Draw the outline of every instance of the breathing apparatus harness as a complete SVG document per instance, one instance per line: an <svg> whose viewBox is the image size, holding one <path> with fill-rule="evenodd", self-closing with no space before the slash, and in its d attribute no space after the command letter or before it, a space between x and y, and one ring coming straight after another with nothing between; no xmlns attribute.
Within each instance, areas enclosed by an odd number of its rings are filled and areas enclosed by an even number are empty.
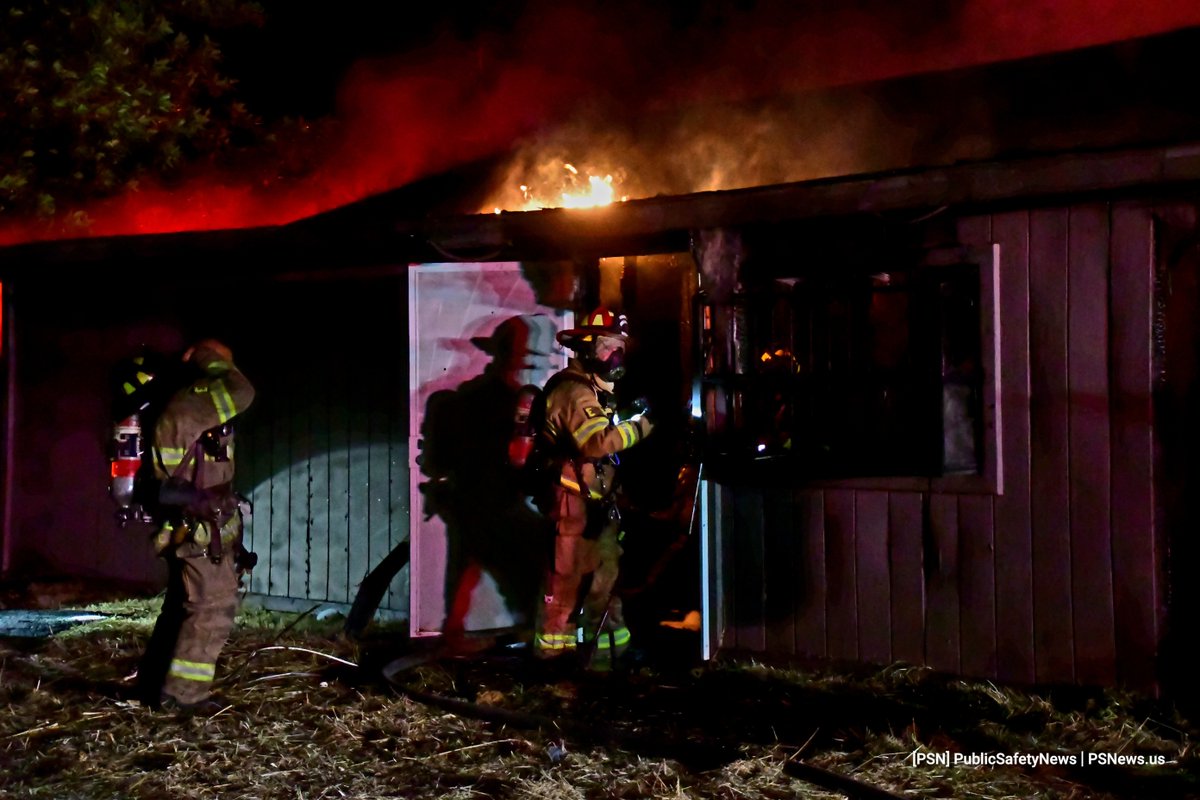
<svg viewBox="0 0 1200 800"><path fill-rule="evenodd" d="M116 506L115 516L119 527L124 528L131 522L154 523L157 517L159 480L155 479L145 432L153 430L158 415L178 382L178 371L159 355L149 352L143 353L118 364L113 376L113 424L110 440L110 475L109 494Z"/></svg>
<svg viewBox="0 0 1200 800"><path fill-rule="evenodd" d="M554 432L546 418L546 401L555 388L567 382L580 383L594 391L601 405L611 414L614 404L612 393L597 385L594 374L584 374L564 370L552 376L536 399L529 417L529 424L536 432L536 441L526 469L531 476L527 484L536 504L545 511L551 506L553 487L560 486L579 496L584 501L588 520L584 536L590 538L598 535L606 520L615 520L620 518L616 500L615 483L608 485L605 480L604 466L620 463L615 454L589 458L582 455L568 432ZM590 487L584 479L586 466L592 466L598 485ZM576 480L572 481L562 473L564 464L570 464Z"/></svg>
<svg viewBox="0 0 1200 800"><path fill-rule="evenodd" d="M155 357L145 353L120 366L118 380L110 458L110 495L117 506L115 517L121 529L133 521L163 526L169 544L177 545L190 538L205 549L212 563L220 563L225 553L220 530L238 515L243 525L252 513L251 501L233 490L230 483L200 489L204 461L228 462L233 428L231 421L204 431L185 453L182 460L165 480L157 479L145 431L153 429L159 415L174 391L196 377L186 370L174 372L166 361L158 365ZM240 534L232 542L238 572L250 571L257 562L257 556L243 546Z"/></svg>

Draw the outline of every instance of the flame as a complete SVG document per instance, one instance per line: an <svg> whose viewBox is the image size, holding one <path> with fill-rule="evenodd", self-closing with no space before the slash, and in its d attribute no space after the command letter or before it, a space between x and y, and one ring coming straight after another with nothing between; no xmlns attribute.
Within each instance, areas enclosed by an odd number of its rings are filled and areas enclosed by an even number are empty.
<svg viewBox="0 0 1200 800"><path fill-rule="evenodd" d="M628 195L617 195L618 181L612 173L601 175L581 170L570 163L563 162L561 166L561 176L555 187L536 188L528 182L519 186L520 201L513 203L516 207L509 210L528 211L549 208L563 208L580 209L601 207L628 200ZM494 211L498 214L502 209L495 206Z"/></svg>
<svg viewBox="0 0 1200 800"><path fill-rule="evenodd" d="M614 202L614 192L611 174L602 179L596 176L588 176L588 188L581 192L564 191L561 195L562 200L561 206L567 208L584 208L608 205Z"/></svg>

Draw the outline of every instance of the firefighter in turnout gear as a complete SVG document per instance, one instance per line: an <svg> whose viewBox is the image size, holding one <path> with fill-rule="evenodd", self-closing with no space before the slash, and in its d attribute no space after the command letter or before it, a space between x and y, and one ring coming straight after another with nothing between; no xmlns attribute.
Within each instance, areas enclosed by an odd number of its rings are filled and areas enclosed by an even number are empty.
<svg viewBox="0 0 1200 800"><path fill-rule="evenodd" d="M164 603L138 674L140 694L147 703L206 711L220 709L212 694L216 663L232 627L237 607L240 571L253 567L254 557L241 546L243 515L249 506L233 490L234 463L231 421L251 404L255 391L244 375L234 366L230 350L218 341L203 340L187 350L182 358L194 368L192 382L173 393L158 416L151 443L155 476L159 479L156 550L168 563L168 586Z"/></svg>
<svg viewBox="0 0 1200 800"><path fill-rule="evenodd" d="M624 352L629 336L626 318L601 307L588 316L583 326L558 333L558 341L577 355L545 385L541 445L552 461L550 475L558 479L550 497L543 501L556 529L552 563L547 571L534 641L535 654L546 659L574 651L581 644L591 651L591 668L608 669L629 644L630 634L623 617L620 598L611 595L618 576L620 518L616 508L616 453L637 444L651 432L652 422L642 414L624 421L614 419L612 396L615 382L624 374Z"/></svg>

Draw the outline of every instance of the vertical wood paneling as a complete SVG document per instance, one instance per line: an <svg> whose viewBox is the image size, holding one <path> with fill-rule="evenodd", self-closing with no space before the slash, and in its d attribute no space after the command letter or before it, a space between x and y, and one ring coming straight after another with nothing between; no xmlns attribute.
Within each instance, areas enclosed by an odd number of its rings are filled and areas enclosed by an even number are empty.
<svg viewBox="0 0 1200 800"><path fill-rule="evenodd" d="M792 562L798 579L795 588L795 651L804 656L827 657L826 603L827 593L825 547L824 492L812 490L798 491L793 494L793 517L801 540L797 553L798 562Z"/></svg>
<svg viewBox="0 0 1200 800"><path fill-rule="evenodd" d="M1002 495L934 494L922 510L922 494L797 490L789 528L802 538L793 546L774 535L764 553L769 593L786 577L775 560L790 557L797 577L793 587L795 653L841 659L913 661L947 671L1024 683L1041 681L1149 685L1154 682L1161 592L1154 525L1152 366L1154 283L1153 224L1150 210L1126 205L1016 211L962 222L959 232L962 242L999 244L998 304L1002 334L998 338L1000 446L1004 479ZM766 645L771 652L788 653L779 597L768 593ZM789 527L773 500L762 524L768 529ZM885 623L874 611L883 606L891 610ZM741 516L738 535L755 522ZM733 564L741 582L743 562Z"/></svg>
<svg viewBox="0 0 1200 800"><path fill-rule="evenodd" d="M1031 401L1030 424L1031 450L1031 502L1033 554L1033 594L1036 680L1061 680L1074 678L1074 632L1072 615L1069 477L1067 356L1068 302L1067 255L1068 241L1067 210L1037 210L1030 214L1030 363Z"/></svg>
<svg viewBox="0 0 1200 800"><path fill-rule="evenodd" d="M957 499L955 495L936 494L929 497L926 552L933 558L925 561L926 597L926 626L925 651L926 663L936 669L951 672L960 671L960 606L958 578L960 568Z"/></svg>
<svg viewBox="0 0 1200 800"><path fill-rule="evenodd" d="M1150 685L1155 678L1159 593L1153 510L1152 362L1153 231L1150 211L1133 207L1080 206L1074 208L1011 212L995 216L984 238L999 243L998 302L1003 335L998 338L1000 442L1005 479L1002 495L931 495L923 516L920 495L827 489L822 492L797 491L790 527L773 503L763 525L824 533L818 546L802 538L793 549L772 539L764 553L770 588L781 582L777 555L796 562L794 629L797 653L863 660L903 659L958 673L1029 683L1039 681ZM767 648L773 652L788 652L778 598L769 593ZM981 232L979 219L959 230L965 240ZM872 612L880 606L891 610L885 625ZM812 644L824 637L824 653Z"/></svg>
<svg viewBox="0 0 1200 800"><path fill-rule="evenodd" d="M1115 641L1113 615L1112 560L1110 521L1110 453L1108 317L1109 212L1106 204L1072 208L1069 225L1069 301L1068 358L1070 402L1069 420L1070 518L1073 605L1075 638L1076 679L1087 684L1110 685L1115 678Z"/></svg>
<svg viewBox="0 0 1200 800"><path fill-rule="evenodd" d="M1112 218L1112 332L1112 453L1112 541L1115 638L1118 656L1117 677L1122 683L1146 688L1154 681L1154 656L1158 639L1158 553L1153 511L1154 470L1152 416L1152 318L1154 306L1154 268L1153 223L1150 211L1144 208L1116 206Z"/></svg>
<svg viewBox="0 0 1200 800"><path fill-rule="evenodd" d="M961 671L967 675L985 677L996 676L997 646L995 601L996 594L993 530L993 497L985 495L960 495L958 499L958 522L960 553L959 593L961 605L960 627L961 643Z"/></svg>
<svg viewBox="0 0 1200 800"><path fill-rule="evenodd" d="M348 408L349 420L348 476L347 499L350 524L348 566L351 585L357 587L368 573L372 565L387 553L370 553L369 519L370 497L370 445L366 393L368 376L359 365L353 365L347 383L350 388Z"/></svg>
<svg viewBox="0 0 1200 800"><path fill-rule="evenodd" d="M855 498L856 596L858 619L859 658L870 663L888 663L892 660L891 639L891 607L888 541L889 508L887 491L858 491Z"/></svg>
<svg viewBox="0 0 1200 800"><path fill-rule="evenodd" d="M734 559L735 578L733 632L737 649L762 652L766 645L766 623L764 542L765 537L762 490L745 489L735 492Z"/></svg>
<svg viewBox="0 0 1200 800"><path fill-rule="evenodd" d="M407 338L404 332L407 326L395 327L398 353L395 358L389 359L390 373L385 401L391 413L389 419L389 547L393 550L409 539L410 526L409 511L409 461L407 449L408 424L407 394L408 356ZM390 584L386 601L391 608L408 607L410 569L402 569L398 578ZM407 308L406 284L402 281L397 288L397 301L402 308Z"/></svg>
<svg viewBox="0 0 1200 800"><path fill-rule="evenodd" d="M331 385L328 436L330 450L328 484L329 499L328 524L329 599L338 602L351 602L363 575L350 575L349 557L351 529L349 507L349 457L350 435L348 421L348 408L351 397L345 359L331 359L329 366Z"/></svg>
<svg viewBox="0 0 1200 800"><path fill-rule="evenodd" d="M309 388L311 403L309 410L309 437L311 452L309 463L309 598L330 599L329 564L330 560L329 479L330 453L329 410L329 385L323 382L318 386Z"/></svg>
<svg viewBox="0 0 1200 800"><path fill-rule="evenodd" d="M290 597L291 534L290 515L290 499L291 453L288 393L284 387L284 396L269 393L271 417L271 469L269 483L270 552L269 557L269 594L279 597ZM276 369L269 385L287 387L286 382Z"/></svg>
<svg viewBox="0 0 1200 800"><path fill-rule="evenodd" d="M827 598L826 628L829 658L858 660L858 611L856 595L855 499L853 490L826 490L824 503Z"/></svg>
<svg viewBox="0 0 1200 800"><path fill-rule="evenodd" d="M309 578L312 555L310 516L311 489L309 463L312 448L309 439L310 419L308 409L303 401L307 399L297 375L289 373L287 383L289 394L293 401L289 419L290 460L288 498L289 542L289 578L287 596L293 598L310 598Z"/></svg>
<svg viewBox="0 0 1200 800"><path fill-rule="evenodd" d="M374 566L384 559L392 550L390 538L391 530L391 431L385 402L386 394L384 383L390 364L381 365L376 379L365 393L369 404L366 416L368 426L367 465L367 500L365 533L367 538L368 566Z"/></svg>
<svg viewBox="0 0 1200 800"><path fill-rule="evenodd" d="M994 512L997 663L997 677L1004 681L1034 683L1033 543L1031 534L1030 451L1030 358L1029 296L1030 213L1023 211L995 215L992 227L993 238L1000 246L1000 310L1003 335L1000 340L1000 367L1003 378L1000 406L1002 421L1002 450L1004 462L1004 494L995 498Z"/></svg>
<svg viewBox="0 0 1200 800"><path fill-rule="evenodd" d="M891 614L892 654L894 659L914 664L924 664L925 588L922 560L923 554L922 531L922 495L909 492L895 492L890 494L888 502L889 550L891 589Z"/></svg>
<svg viewBox="0 0 1200 800"><path fill-rule="evenodd" d="M797 585L799 561L804 532L799 530L793 517L793 505L790 491L773 487L766 491L764 497L765 619L767 651L784 655L794 654L796 645L795 612L795 595L801 589Z"/></svg>
<svg viewBox="0 0 1200 800"><path fill-rule="evenodd" d="M395 507L400 510L392 515L394 548L411 541L411 512L409 495L407 490L409 463L406 443L402 440L393 440L393 471L392 476ZM410 592L409 585L411 570L407 568L401 572L400 579L392 584L391 607L397 609L407 608Z"/></svg>
<svg viewBox="0 0 1200 800"><path fill-rule="evenodd" d="M256 422L265 417L260 406L252 406L246 417L239 421L236 437L236 485L251 501L253 508L244 532L247 549L260 555L260 565L251 572L248 588L251 593L266 594L268 587L270 534L269 512L269 500L255 491L255 486L246 480L246 476L258 476L269 475L270 463L269 428Z"/></svg>

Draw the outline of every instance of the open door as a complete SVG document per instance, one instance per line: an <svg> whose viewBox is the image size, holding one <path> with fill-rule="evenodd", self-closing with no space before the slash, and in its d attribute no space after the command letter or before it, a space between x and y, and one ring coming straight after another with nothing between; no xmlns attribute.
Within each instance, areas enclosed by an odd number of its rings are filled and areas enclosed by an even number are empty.
<svg viewBox="0 0 1200 800"><path fill-rule="evenodd" d="M409 271L410 369L410 480L411 518L410 627L412 636L497 630L530 623L542 557L538 527L549 523L527 504L506 458L518 388L530 384L540 387L566 363L567 353L556 343L555 334L572 323L571 313L542 305L519 263L450 263L414 265Z"/></svg>

